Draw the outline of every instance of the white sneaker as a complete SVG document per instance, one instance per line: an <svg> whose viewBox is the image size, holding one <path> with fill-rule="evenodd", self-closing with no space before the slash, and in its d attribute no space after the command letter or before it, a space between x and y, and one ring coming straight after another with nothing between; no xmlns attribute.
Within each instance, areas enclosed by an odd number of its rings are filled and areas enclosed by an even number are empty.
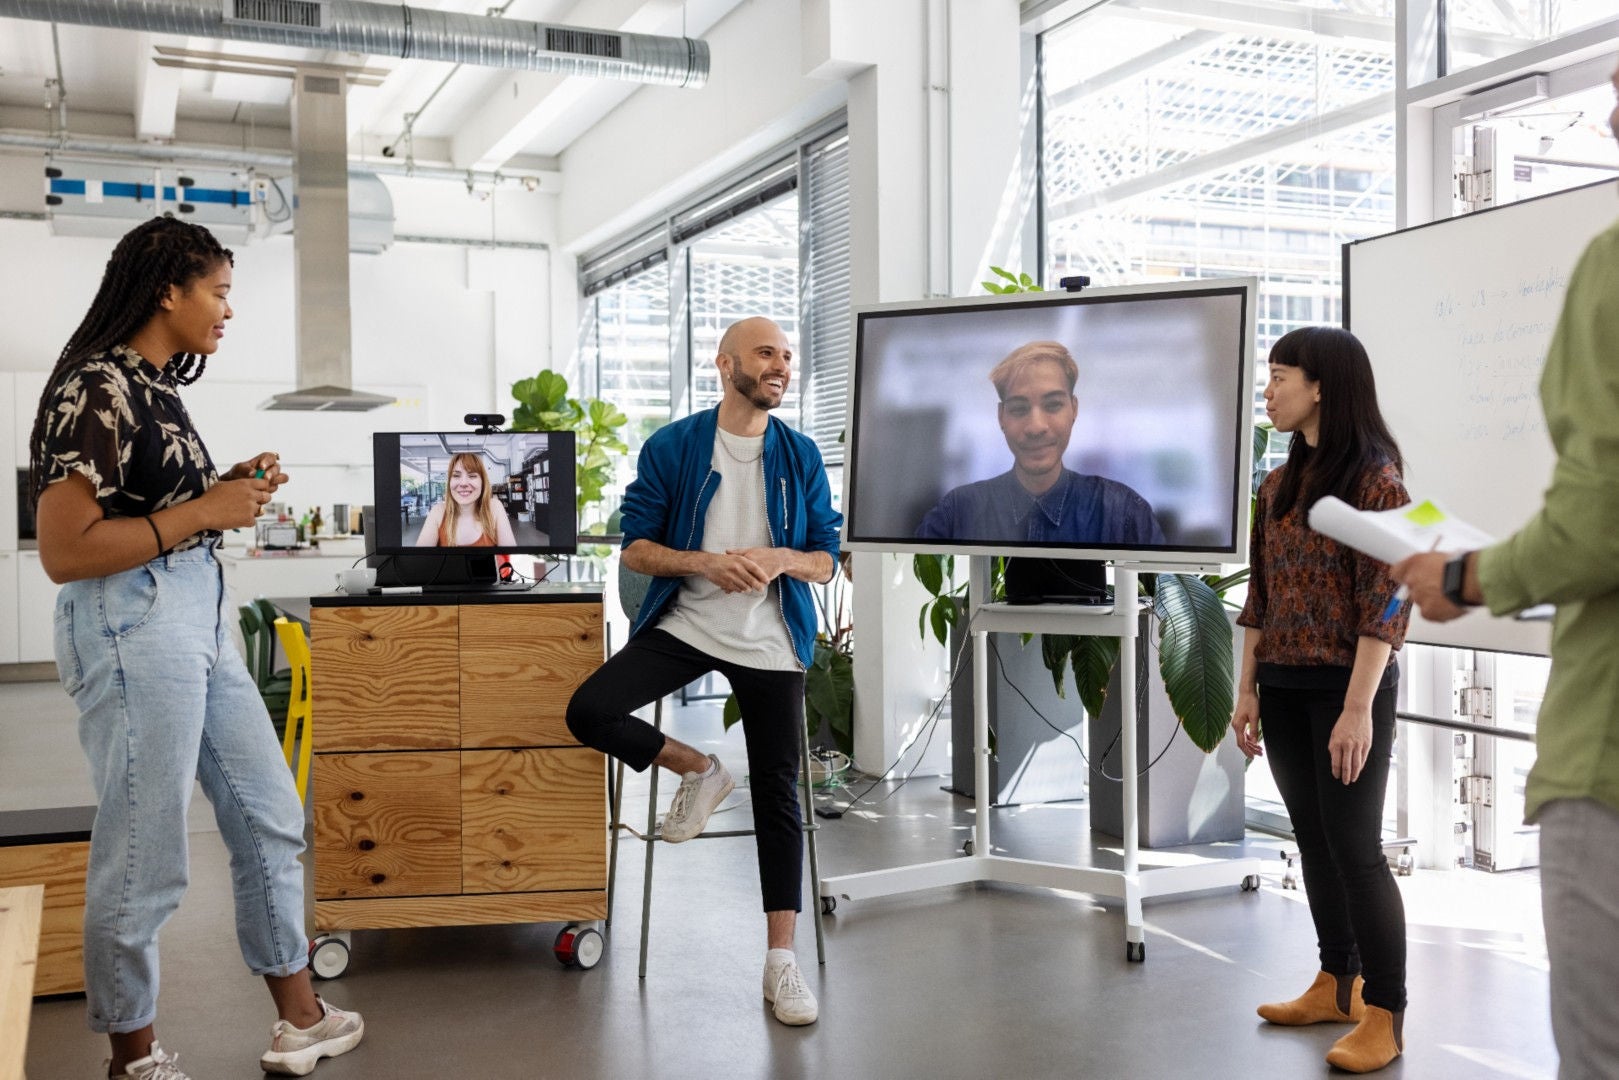
<svg viewBox="0 0 1619 1080"><path fill-rule="evenodd" d="M177 1055L169 1054L163 1051L158 1043L154 1041L149 1055L131 1062L126 1067L126 1071L109 1080L190 1080L177 1066Z"/></svg>
<svg viewBox="0 0 1619 1080"><path fill-rule="evenodd" d="M359 1013L337 1009L324 1000L316 997L325 1013L321 1021L306 1029L296 1028L286 1020L279 1020L272 1026L272 1045L260 1058L261 1068L268 1073L298 1076L309 1075L321 1058L338 1056L351 1050L360 1043L364 1030L363 1019Z"/></svg>
<svg viewBox="0 0 1619 1080"><path fill-rule="evenodd" d="M818 1002L805 983L795 960L790 959L778 964L766 963L763 995L767 1001L773 1003L774 1016L781 1023L792 1026L813 1024L818 1018Z"/></svg>
<svg viewBox="0 0 1619 1080"><path fill-rule="evenodd" d="M734 781L724 765L713 755L709 755L710 767L705 773L686 773L664 818L661 831L662 839L668 843L680 843L698 836L703 830L711 814L721 801L734 790Z"/></svg>

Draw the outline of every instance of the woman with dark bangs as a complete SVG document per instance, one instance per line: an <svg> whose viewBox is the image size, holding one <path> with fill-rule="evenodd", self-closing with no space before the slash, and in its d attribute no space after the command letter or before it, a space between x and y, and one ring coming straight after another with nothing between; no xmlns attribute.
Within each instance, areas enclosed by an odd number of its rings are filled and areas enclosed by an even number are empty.
<svg viewBox="0 0 1619 1080"><path fill-rule="evenodd" d="M1403 902L1381 846L1382 813L1395 731L1395 696L1399 670L1393 656L1403 642L1408 616L1402 608L1383 618L1397 589L1387 566L1310 530L1306 515L1316 500L1331 494L1361 510L1387 510L1410 502L1401 478L1402 457L1379 411L1371 366L1362 344L1349 332L1328 326L1295 330L1277 341L1270 354L1265 403L1276 430L1293 434L1287 461L1267 476L1258 494L1250 542L1251 579L1239 623L1247 628L1233 726L1239 747L1251 757L1266 753L1290 817L1301 858L1305 888L1317 934L1321 969L1302 997L1259 1007L1259 1016L1273 1024L1356 1023L1325 1056L1328 1063L1354 1073L1378 1070L1402 1053L1406 947Z"/></svg>

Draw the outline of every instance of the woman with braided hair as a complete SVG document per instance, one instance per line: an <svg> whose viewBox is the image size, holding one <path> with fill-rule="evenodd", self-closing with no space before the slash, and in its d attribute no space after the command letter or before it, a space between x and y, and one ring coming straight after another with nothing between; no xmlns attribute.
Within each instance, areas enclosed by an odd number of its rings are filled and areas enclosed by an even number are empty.
<svg viewBox="0 0 1619 1080"><path fill-rule="evenodd" d="M184 1080L184 1075L155 1039L159 931L178 905L188 877L186 814L194 778L209 799L231 859L238 941L249 969L265 978L278 1014L261 1066L268 1072L305 1076L320 1058L352 1050L363 1034L362 1017L322 1002L311 988L303 920L303 811L257 689L234 645L217 551L223 529L249 527L286 477L274 453L261 453L218 474L177 392L200 376L230 317L232 255L204 228L163 216L134 228L116 245L90 309L60 355L41 398L30 442L30 479L42 565L60 589L54 619L55 652L62 683L79 708L79 731L98 799L86 884L84 947L89 1025L111 1039L110 1077Z"/></svg>

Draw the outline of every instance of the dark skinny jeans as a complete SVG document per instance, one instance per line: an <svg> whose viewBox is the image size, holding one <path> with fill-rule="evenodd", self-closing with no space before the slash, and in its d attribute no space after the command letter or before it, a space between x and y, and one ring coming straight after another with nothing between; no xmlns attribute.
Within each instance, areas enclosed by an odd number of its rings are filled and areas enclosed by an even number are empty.
<svg viewBox="0 0 1619 1080"><path fill-rule="evenodd" d="M581 743L622 760L637 772L646 770L665 746L665 735L632 713L713 670L726 677L739 703L744 731L764 911L801 911L803 832L800 805L796 789L803 710L804 679L802 672L765 670L740 666L705 654L663 631L654 628L636 636L583 683L571 698L565 718L570 731Z"/></svg>
<svg viewBox="0 0 1619 1080"><path fill-rule="evenodd" d="M1267 759L1289 814L1299 851L1306 894L1317 934L1322 970L1335 975L1364 974L1364 1001L1396 1013L1405 1010L1406 927L1402 899L1381 845L1382 814L1395 732L1395 686L1380 688L1373 700L1373 742L1362 773L1350 786L1332 777L1328 741L1344 705L1344 691L1260 686L1260 718Z"/></svg>

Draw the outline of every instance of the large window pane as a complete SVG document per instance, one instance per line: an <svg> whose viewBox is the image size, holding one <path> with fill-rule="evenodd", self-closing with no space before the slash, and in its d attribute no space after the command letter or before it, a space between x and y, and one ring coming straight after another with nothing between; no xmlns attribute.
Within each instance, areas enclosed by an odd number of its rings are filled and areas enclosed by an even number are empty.
<svg viewBox="0 0 1619 1080"><path fill-rule="evenodd" d="M665 263L597 294L593 299L596 315L594 331L599 377L599 396L617 405L629 418L625 437L630 446L631 465L647 435L669 421L671 409L669 289L670 269Z"/></svg>
<svg viewBox="0 0 1619 1080"><path fill-rule="evenodd" d="M1614 16L1616 12L1614 0L1441 0L1444 7L1446 29L1446 73L1463 71Z"/></svg>
<svg viewBox="0 0 1619 1080"><path fill-rule="evenodd" d="M691 311L692 411L714 406L722 396L714 360L722 332L731 324L752 316L766 316L780 325L795 353L792 382L776 415L796 427L799 421L800 395L798 352L798 196L796 191L737 218L697 240L687 249L691 261L690 296Z"/></svg>
<svg viewBox="0 0 1619 1080"><path fill-rule="evenodd" d="M1313 29L1264 21L1267 9L1252 8L1253 25L1231 30L1168 26L1110 6L1049 33L1044 42L1046 108L1043 132L1046 280L1086 273L1099 285L1150 280L1252 275L1261 279L1257 332L1260 365L1272 342L1292 328L1341 320L1341 244L1394 228L1393 10L1385 5L1382 14L1333 13ZM1264 416L1256 384L1255 417Z"/></svg>

